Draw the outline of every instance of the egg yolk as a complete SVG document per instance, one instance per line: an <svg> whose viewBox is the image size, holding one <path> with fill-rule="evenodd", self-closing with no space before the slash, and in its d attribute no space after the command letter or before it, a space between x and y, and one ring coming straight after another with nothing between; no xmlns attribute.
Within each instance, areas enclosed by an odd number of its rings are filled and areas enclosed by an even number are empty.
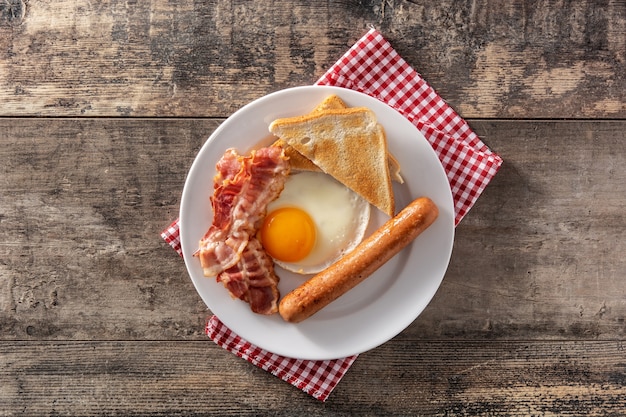
<svg viewBox="0 0 626 417"><path fill-rule="evenodd" d="M265 249L271 257L284 262L296 262L301 260L309 254L314 246L316 237L315 226L310 216L304 211L298 208L292 207L283 207L271 212L266 216L260 231L261 241Z"/></svg>

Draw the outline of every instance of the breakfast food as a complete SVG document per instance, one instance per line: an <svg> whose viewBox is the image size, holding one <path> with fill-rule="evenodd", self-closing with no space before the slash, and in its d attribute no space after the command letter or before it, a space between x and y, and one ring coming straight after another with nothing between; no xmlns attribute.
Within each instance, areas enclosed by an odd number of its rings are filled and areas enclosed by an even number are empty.
<svg viewBox="0 0 626 417"><path fill-rule="evenodd" d="M342 99L336 95L334 94L328 96L320 103L315 107L314 112L321 112L326 110L347 108L348 107Z"/></svg>
<svg viewBox="0 0 626 417"><path fill-rule="evenodd" d="M306 115L288 118L277 119L270 124L269 130L325 172L356 192L382 211L392 217L395 212L395 204L387 155L387 144L384 129L377 122L375 114L369 109L364 107L329 109L322 111L315 111Z"/></svg>
<svg viewBox="0 0 626 417"><path fill-rule="evenodd" d="M259 233L263 247L279 266L296 273L309 274L320 272L356 246L362 240L369 222L370 204L353 191L326 174L318 172L298 172L290 175L287 179L283 190L277 199L268 204L266 216Z"/></svg>
<svg viewBox="0 0 626 417"><path fill-rule="evenodd" d="M297 323L306 319L320 310L364 280L406 246L425 230L436 220L439 212L437 206L429 199L424 196L413 201L397 215L391 219L349 253L328 268L308 280L281 299L279 306L279 313L286 321Z"/></svg>
<svg viewBox="0 0 626 417"><path fill-rule="evenodd" d="M310 160L301 154L282 139L277 139L274 145L283 147L285 150L285 154L289 157L292 170L317 171L321 171L321 169ZM341 98L334 94L329 96L316 106L312 113L321 113L327 110L340 109L344 109L348 107ZM387 158L391 179L403 185L404 181L400 173L400 165L396 158L387 150Z"/></svg>
<svg viewBox="0 0 626 417"><path fill-rule="evenodd" d="M252 311L262 314L276 313L279 294L277 285L280 278L275 274L272 262L256 238L256 233L266 211L267 204L278 196L282 190L289 171L289 165L282 149L278 147L268 147L256 150L246 157L240 155L233 149L228 149L216 165L217 173L214 178L214 189L211 201L213 212L212 224L200 242L200 246L195 256L199 257L204 275L208 277L213 276L227 288L232 296L248 302Z"/></svg>
<svg viewBox="0 0 626 417"><path fill-rule="evenodd" d="M437 215L436 207L425 202L413 204L394 219L395 203L391 181L403 182L397 160L388 152L385 132L370 109L364 107L348 108L338 96L330 95L308 115L274 120L269 129L278 138L272 145L251 151L247 156L241 155L234 149L227 150L217 164L212 197L213 221L195 254L200 260L204 275L215 278L227 289L231 296L247 302L254 313L271 314L279 311L284 320L296 322L309 316L351 288L379 267L430 224ZM279 306L280 295L275 265L299 274L318 274L283 299ZM393 219L371 237L363 241L369 223L370 203Z"/></svg>

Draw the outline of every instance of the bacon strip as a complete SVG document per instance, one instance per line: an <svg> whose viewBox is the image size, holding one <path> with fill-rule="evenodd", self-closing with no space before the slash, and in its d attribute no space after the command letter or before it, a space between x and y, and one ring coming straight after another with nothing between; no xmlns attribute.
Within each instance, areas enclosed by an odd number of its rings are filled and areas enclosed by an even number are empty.
<svg viewBox="0 0 626 417"><path fill-rule="evenodd" d="M237 156L234 150L229 150L218 163L214 193L211 199L214 213L213 223L200 243L200 258L205 276L214 276L236 264L251 236L255 234L260 222L264 217L267 204L279 196L290 167L281 148L277 147L260 148L248 157ZM240 170L233 174L233 160L235 156L240 165Z"/></svg>
<svg viewBox="0 0 626 417"><path fill-rule="evenodd" d="M217 276L218 281L222 281L233 297L239 298L250 303L252 310L263 314L269 314L277 311L278 292L277 288L278 278L274 273L273 264L258 241L254 237L266 212L267 204L279 196L290 169L282 148L276 146L258 149L245 158L232 149L227 151L216 165L217 174L214 178L214 190L211 200L214 215L212 224L200 243L200 248L196 254L200 259L204 276Z"/></svg>
<svg viewBox="0 0 626 417"><path fill-rule="evenodd" d="M236 265L224 271L218 275L217 280L223 283L233 297L238 298L249 303L252 311L261 314L271 314L278 311L278 302L280 295L277 286L279 279L274 270L273 262L263 249L260 242L256 238L252 238L243 252L240 260Z"/></svg>

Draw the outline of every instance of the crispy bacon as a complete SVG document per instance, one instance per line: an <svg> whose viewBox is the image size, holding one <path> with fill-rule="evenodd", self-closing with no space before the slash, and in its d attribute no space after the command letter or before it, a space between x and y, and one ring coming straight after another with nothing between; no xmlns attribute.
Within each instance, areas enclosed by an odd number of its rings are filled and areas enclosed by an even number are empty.
<svg viewBox="0 0 626 417"><path fill-rule="evenodd" d="M289 172L289 164L281 147L267 147L252 152L250 156L241 156L234 149L229 149L216 165L217 173L214 178L214 190L211 200L214 215L212 224L200 243L199 256L205 276L217 276L233 296L249 302L253 311L268 314L276 311L278 296L277 284L278 280L273 270L273 264L258 241L254 237L266 212L267 204L278 197L283 188L285 180Z"/></svg>
<svg viewBox="0 0 626 417"><path fill-rule="evenodd" d="M278 311L278 300L280 296L277 286L279 279L274 272L273 262L263 249L260 243L256 238L251 238L244 250L239 262L234 266L224 271L218 275L217 280L223 283L233 297L238 298L249 303L252 311L261 314L271 314Z"/></svg>
<svg viewBox="0 0 626 417"><path fill-rule="evenodd" d="M217 173L214 178L214 193L211 199L212 207L214 215L213 220L213 227L224 230L229 226L233 202L240 191L245 178L235 179L238 174L243 171L241 156L233 149L229 149L218 162L216 166Z"/></svg>

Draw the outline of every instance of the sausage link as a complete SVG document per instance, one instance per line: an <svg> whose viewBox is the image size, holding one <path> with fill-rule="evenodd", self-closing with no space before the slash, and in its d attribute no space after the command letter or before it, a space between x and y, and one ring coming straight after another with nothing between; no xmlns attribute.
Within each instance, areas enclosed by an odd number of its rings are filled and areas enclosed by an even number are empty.
<svg viewBox="0 0 626 417"><path fill-rule="evenodd" d="M326 269L311 278L282 298L279 307L279 312L285 321L296 323L303 321L357 285L373 273L412 241L435 221L438 216L438 208L428 197L420 197L415 200L358 245L354 250Z"/></svg>

